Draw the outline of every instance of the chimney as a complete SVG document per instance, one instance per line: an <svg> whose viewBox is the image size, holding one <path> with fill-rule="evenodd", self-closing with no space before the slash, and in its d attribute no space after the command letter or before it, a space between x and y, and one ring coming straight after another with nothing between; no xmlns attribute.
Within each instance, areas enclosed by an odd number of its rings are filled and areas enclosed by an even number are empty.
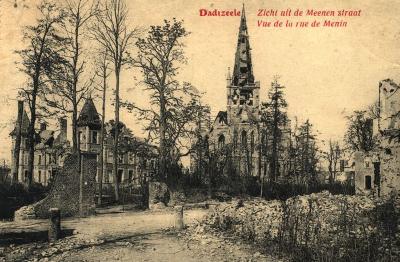
<svg viewBox="0 0 400 262"><path fill-rule="evenodd" d="M41 123L40 126L40 131L42 131L46 130L47 126L46 123Z"/></svg>
<svg viewBox="0 0 400 262"><path fill-rule="evenodd" d="M65 118L59 118L60 137L62 141L67 141L67 119Z"/></svg>

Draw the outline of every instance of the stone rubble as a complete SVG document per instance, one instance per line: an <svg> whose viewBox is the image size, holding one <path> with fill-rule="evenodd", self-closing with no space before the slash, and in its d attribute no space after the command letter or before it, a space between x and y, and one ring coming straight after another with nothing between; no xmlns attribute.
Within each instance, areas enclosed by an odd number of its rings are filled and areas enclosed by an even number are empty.
<svg viewBox="0 0 400 262"><path fill-rule="evenodd" d="M383 208L383 217L385 212L388 199L375 199L367 196L333 195L326 191L319 193L294 197L284 201L273 200L269 201L262 199L236 200L216 206L204 220L198 231L227 232L239 239L244 239L253 243L266 246L280 245L289 249L293 247L306 247L312 257L335 253L339 257L345 257L352 254L349 245L353 240L365 245L370 245L370 237L377 237L387 243L392 248L382 252L397 254L398 247L388 240L380 236L386 234L385 227L376 220ZM398 209L394 208L394 217L399 217ZM399 231L396 236L400 236L400 218L397 223ZM400 197L393 202L400 207Z"/></svg>

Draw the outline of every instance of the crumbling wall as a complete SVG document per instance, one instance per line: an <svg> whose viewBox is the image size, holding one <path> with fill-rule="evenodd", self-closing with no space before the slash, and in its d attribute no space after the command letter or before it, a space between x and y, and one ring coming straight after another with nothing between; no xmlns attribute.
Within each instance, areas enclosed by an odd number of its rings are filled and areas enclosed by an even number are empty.
<svg viewBox="0 0 400 262"><path fill-rule="evenodd" d="M387 80L383 80L379 83L380 93L380 98L381 111L380 113L381 117L380 126L381 130L400 129L400 86L390 79L385 79Z"/></svg>
<svg viewBox="0 0 400 262"><path fill-rule="evenodd" d="M400 143L397 143L397 141L391 141L390 144L388 139L382 143L383 149L380 158L381 156L381 195L389 195L395 193L397 194L400 190Z"/></svg>
<svg viewBox="0 0 400 262"><path fill-rule="evenodd" d="M80 189L79 155L75 154L66 157L63 168L54 174L54 182L47 197L40 201L32 205L23 207L15 212L15 220L19 220L37 218L45 218L49 217L49 208L59 208L62 216L73 216L80 215L79 199ZM95 180L97 163L95 154L90 154L82 153L83 181L83 188L82 215L89 215L95 213Z"/></svg>
<svg viewBox="0 0 400 262"><path fill-rule="evenodd" d="M354 165L355 175L355 190L356 194L361 195L368 195L372 194L375 186L373 182L374 182L375 178L372 160L371 156L363 152L357 151L354 155L355 167ZM371 188L370 190L366 189L366 176L370 176L371 178Z"/></svg>

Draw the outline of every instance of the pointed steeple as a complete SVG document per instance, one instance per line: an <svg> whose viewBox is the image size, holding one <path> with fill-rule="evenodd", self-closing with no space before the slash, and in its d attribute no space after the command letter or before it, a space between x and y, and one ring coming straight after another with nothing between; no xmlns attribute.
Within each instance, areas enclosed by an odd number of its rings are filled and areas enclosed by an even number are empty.
<svg viewBox="0 0 400 262"><path fill-rule="evenodd" d="M251 51L249 40L244 5L243 3L240 25L239 29L237 47L235 56L235 60L234 69L232 77L232 85L237 86L242 86L248 84L253 84L254 80L251 57L250 51Z"/></svg>

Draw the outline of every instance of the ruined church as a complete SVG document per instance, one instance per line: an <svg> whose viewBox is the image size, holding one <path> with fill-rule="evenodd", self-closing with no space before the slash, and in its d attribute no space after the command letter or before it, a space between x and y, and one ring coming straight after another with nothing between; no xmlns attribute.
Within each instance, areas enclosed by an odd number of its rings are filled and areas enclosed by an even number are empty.
<svg viewBox="0 0 400 262"><path fill-rule="evenodd" d="M226 90L227 94L227 110L218 112L209 133L209 143L213 149L220 149L229 144L236 170L241 175L261 176L268 174L268 164L261 155L261 145L266 142L263 136L263 127L260 122L260 82L256 81L253 71L253 67L249 35L244 7L242 10L233 70L232 74L228 73ZM287 173L288 169L289 158L285 152L280 152L279 174ZM289 143L290 139L290 121L287 126L283 127L282 143Z"/></svg>

